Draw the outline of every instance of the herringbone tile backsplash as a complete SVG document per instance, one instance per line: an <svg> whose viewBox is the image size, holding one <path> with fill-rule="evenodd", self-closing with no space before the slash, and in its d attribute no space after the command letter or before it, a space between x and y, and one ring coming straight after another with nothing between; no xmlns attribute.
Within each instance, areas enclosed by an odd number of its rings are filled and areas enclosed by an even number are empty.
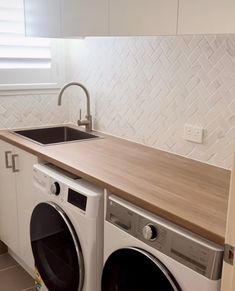
<svg viewBox="0 0 235 291"><path fill-rule="evenodd" d="M209 36L159 37L120 38L89 38L82 40L71 41L66 55L67 81L75 80L84 83L91 93L92 112L96 129L154 147L208 163L227 168L231 168L235 137L235 35L211 35ZM7 128L53 124L77 120L79 115L79 108L84 109L85 99L81 90L74 88L67 91L63 101L63 106L58 108L56 95L12 96L0 96L0 128ZM183 140L183 131L185 123L202 126L205 130L203 144L196 144Z"/></svg>
<svg viewBox="0 0 235 291"><path fill-rule="evenodd" d="M69 100L63 100L63 104L61 107L57 106L57 96L52 94L47 95L32 95L34 96L27 95L23 96L19 95L15 96L0 96L0 129L11 128L19 128L23 127L36 126L49 125L69 122L70 118L69 111Z"/></svg>
<svg viewBox="0 0 235 291"><path fill-rule="evenodd" d="M92 98L92 103L95 103L95 127L102 131L194 159L227 168L231 168L235 137L235 35L212 35L208 36L160 37L120 38L90 38L72 43L70 52L72 68L69 79L83 82L90 90ZM205 130L203 144L197 144L183 140L183 131L185 123L202 126ZM78 112L74 103L78 101L74 99L72 118L77 118Z"/></svg>

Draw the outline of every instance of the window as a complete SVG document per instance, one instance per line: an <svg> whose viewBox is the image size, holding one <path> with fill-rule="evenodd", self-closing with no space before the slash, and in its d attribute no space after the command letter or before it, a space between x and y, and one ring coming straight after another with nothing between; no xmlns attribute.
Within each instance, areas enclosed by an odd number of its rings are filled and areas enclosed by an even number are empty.
<svg viewBox="0 0 235 291"><path fill-rule="evenodd" d="M60 87L62 80L61 71L61 57L63 44L61 40L53 40L38 38L30 38L24 37L25 32L24 25L24 15L23 0L0 0L0 90L38 89L47 88L56 88Z"/></svg>

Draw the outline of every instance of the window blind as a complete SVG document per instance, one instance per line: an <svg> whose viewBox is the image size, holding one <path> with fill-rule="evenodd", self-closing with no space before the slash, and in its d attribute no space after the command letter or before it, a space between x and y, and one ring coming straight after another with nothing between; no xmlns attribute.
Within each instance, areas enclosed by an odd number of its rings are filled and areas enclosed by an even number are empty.
<svg viewBox="0 0 235 291"><path fill-rule="evenodd" d="M51 89L59 88L64 81L63 64L64 57L63 52L64 44L62 40L53 40L41 38L31 38L25 37L24 12L24 4L23 0L0 0L0 95L12 90Z"/></svg>
<svg viewBox="0 0 235 291"><path fill-rule="evenodd" d="M24 25L24 13L23 0L0 0L0 69L19 69L48 68L48 70L51 66L51 49L50 40L46 39L40 39L28 38L24 37L25 32Z"/></svg>

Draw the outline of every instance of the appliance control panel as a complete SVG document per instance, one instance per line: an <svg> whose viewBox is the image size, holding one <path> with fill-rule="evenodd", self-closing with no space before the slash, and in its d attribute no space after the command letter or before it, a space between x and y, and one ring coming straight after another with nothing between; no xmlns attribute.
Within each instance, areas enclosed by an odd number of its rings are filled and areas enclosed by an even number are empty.
<svg viewBox="0 0 235 291"><path fill-rule="evenodd" d="M33 179L34 187L40 188L41 192L45 194L46 195L54 196L54 199L58 200L62 202L63 202L66 195L66 188L65 184L61 181L60 181L59 177L53 175L46 171L44 171L41 165L35 165L33 168Z"/></svg>
<svg viewBox="0 0 235 291"><path fill-rule="evenodd" d="M121 199L111 194L107 199L107 203L106 220L114 225L150 246L192 269L204 276L216 281L221 278L223 254L223 247L207 240L170 222Z"/></svg>
<svg viewBox="0 0 235 291"><path fill-rule="evenodd" d="M77 188L76 181L74 177L72 178L70 174L66 175L66 172L62 170L61 173L59 170L55 171L55 166L51 167L47 165L35 165L33 169L33 173L34 185L39 186L46 195L52 195L51 199L55 199L57 201L64 202L68 202L82 210L85 211L86 209L87 198L86 195L81 194Z"/></svg>
<svg viewBox="0 0 235 291"><path fill-rule="evenodd" d="M103 195L103 189L92 184L68 172L53 165L49 164L35 164L33 168L33 181L35 193L41 193L37 195L44 195L45 200L50 200L55 203L65 204L69 207L75 211L79 211L80 215L85 215L91 219L96 218L101 210L101 202Z"/></svg>

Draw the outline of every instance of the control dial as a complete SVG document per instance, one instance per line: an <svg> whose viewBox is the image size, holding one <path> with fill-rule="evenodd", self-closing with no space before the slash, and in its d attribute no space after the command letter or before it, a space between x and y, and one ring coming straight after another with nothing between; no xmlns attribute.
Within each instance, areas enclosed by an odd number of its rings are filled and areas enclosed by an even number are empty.
<svg viewBox="0 0 235 291"><path fill-rule="evenodd" d="M50 189L51 193L57 196L60 194L60 186L58 182L54 182L51 186Z"/></svg>
<svg viewBox="0 0 235 291"><path fill-rule="evenodd" d="M155 226L151 224L148 224L144 226L142 231L143 237L147 240L152 241L156 239L157 237L157 230Z"/></svg>

